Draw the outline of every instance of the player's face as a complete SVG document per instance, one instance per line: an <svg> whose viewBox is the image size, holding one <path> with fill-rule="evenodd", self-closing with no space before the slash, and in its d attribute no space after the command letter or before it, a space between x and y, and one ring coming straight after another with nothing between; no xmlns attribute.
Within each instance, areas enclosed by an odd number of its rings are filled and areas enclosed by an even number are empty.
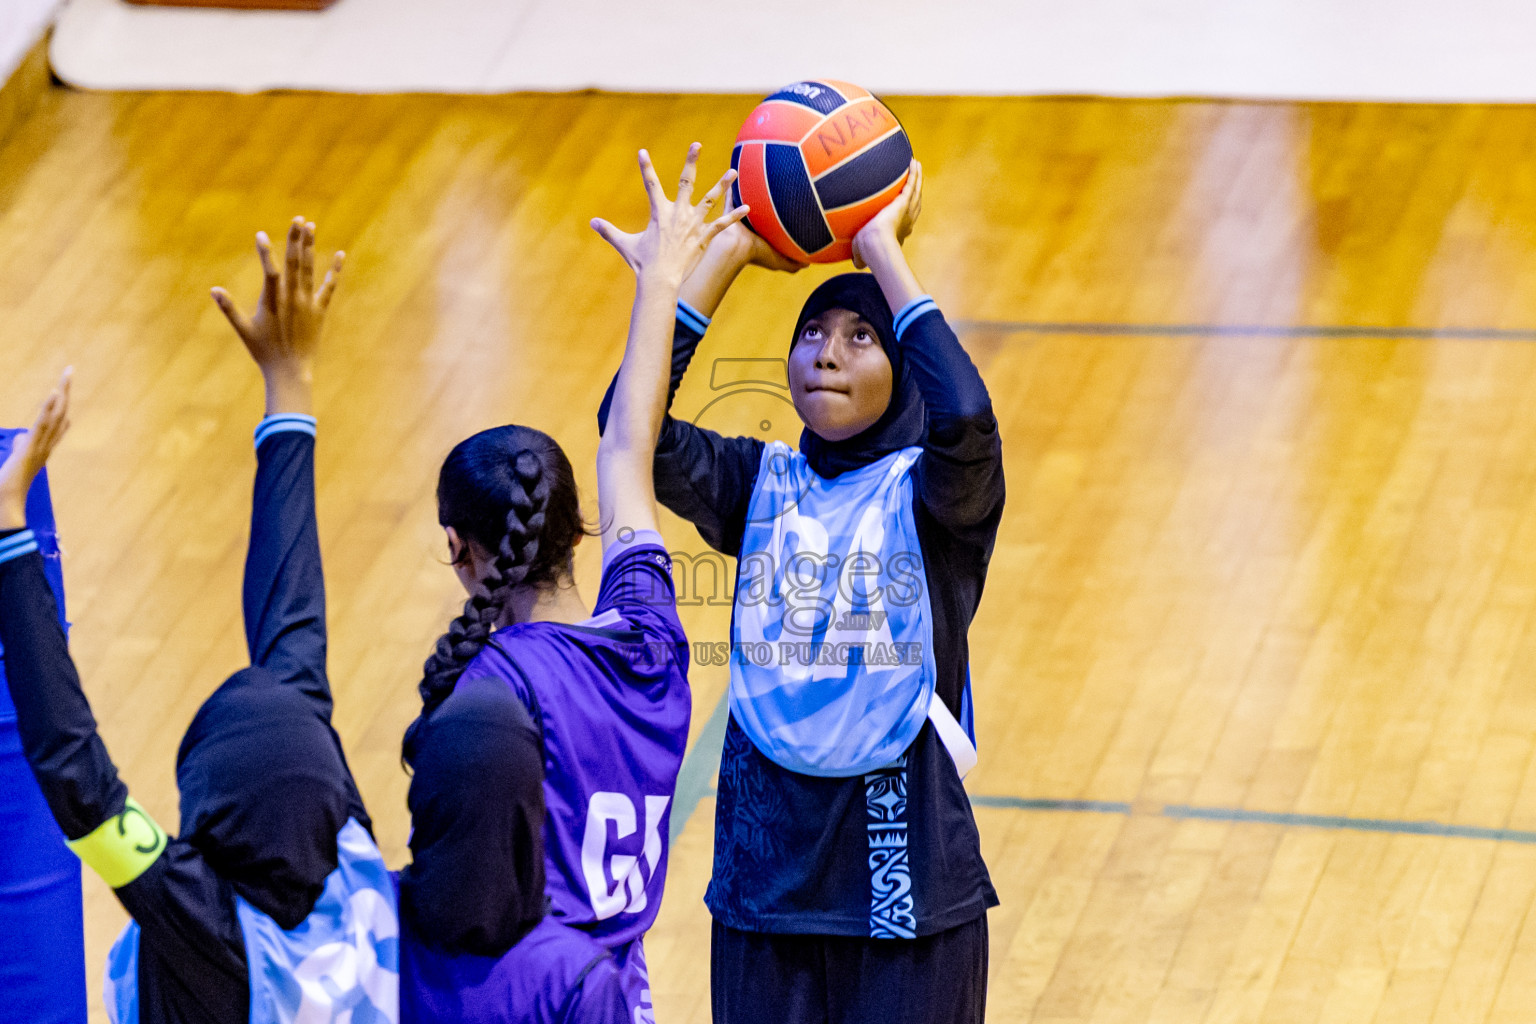
<svg viewBox="0 0 1536 1024"><path fill-rule="evenodd" d="M832 308L806 322L790 353L788 371L793 403L804 423L819 436L832 442L850 438L874 424L888 407L892 389L892 368L873 327L852 311Z"/></svg>

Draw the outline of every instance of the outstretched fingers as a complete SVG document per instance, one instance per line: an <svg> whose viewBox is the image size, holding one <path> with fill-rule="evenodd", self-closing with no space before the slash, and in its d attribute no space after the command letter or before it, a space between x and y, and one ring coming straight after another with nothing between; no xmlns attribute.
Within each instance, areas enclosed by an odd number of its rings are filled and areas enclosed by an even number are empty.
<svg viewBox="0 0 1536 1024"><path fill-rule="evenodd" d="M311 302L315 296L314 286L315 224L307 221L302 228L298 286L300 295L305 302Z"/></svg>
<svg viewBox="0 0 1536 1024"><path fill-rule="evenodd" d="M676 202L681 203L690 203L697 177L697 167L698 157L701 150L701 144L695 141L688 149L683 170L679 180Z"/></svg>
<svg viewBox="0 0 1536 1024"><path fill-rule="evenodd" d="M64 370L59 382L42 406L30 432L28 458L38 470L45 463L52 451L69 427L69 408L73 368L69 367Z"/></svg>
<svg viewBox="0 0 1536 1024"><path fill-rule="evenodd" d="M636 263L631 250L636 236L622 231L610 222L602 218L593 218L590 222L590 226L605 241L612 246L631 268L635 267Z"/></svg>
<svg viewBox="0 0 1536 1024"><path fill-rule="evenodd" d="M292 329L292 317L297 301L297 289L302 255L304 219L297 216L290 224L287 238L285 271L282 282L282 299L280 320L284 336L289 336Z"/></svg>
<svg viewBox="0 0 1536 1024"><path fill-rule="evenodd" d="M68 427L69 383L72 370L66 369L58 384L42 405L31 429L16 437L9 453L0 463L0 530L22 529L26 526L26 496L37 475L44 467L51 452Z"/></svg>
<svg viewBox="0 0 1536 1024"><path fill-rule="evenodd" d="M280 275L272 251L270 238L263 230L256 233L256 246L263 272L263 290L259 301L261 307L274 315L277 309Z"/></svg>
<svg viewBox="0 0 1536 1024"><path fill-rule="evenodd" d="M238 310L228 292L223 287L214 287L211 291L212 297L218 307L241 338L247 340L251 337L252 326L249 320Z"/></svg>
<svg viewBox="0 0 1536 1024"><path fill-rule="evenodd" d="M743 220L750 212L750 205L744 205L736 207L706 225L703 243L705 247L721 232Z"/></svg>
<svg viewBox="0 0 1536 1024"><path fill-rule="evenodd" d="M668 201L663 190L653 163L647 150L640 149L638 156L642 179L650 202L651 211L653 218L667 205Z"/></svg>
<svg viewBox="0 0 1536 1024"><path fill-rule="evenodd" d="M610 222L603 218L593 217L589 223L596 233L616 249L621 248L617 240L625 234L618 229Z"/></svg>
<svg viewBox="0 0 1536 1024"><path fill-rule="evenodd" d="M706 211L711 210L725 196L727 191L736 179L738 172L734 169L728 169L716 183L702 198L699 204Z"/></svg>
<svg viewBox="0 0 1536 1024"><path fill-rule="evenodd" d="M327 272L321 284L316 300L318 307L322 312L327 310L339 280L345 260L345 251L338 251L334 256L331 267Z"/></svg>

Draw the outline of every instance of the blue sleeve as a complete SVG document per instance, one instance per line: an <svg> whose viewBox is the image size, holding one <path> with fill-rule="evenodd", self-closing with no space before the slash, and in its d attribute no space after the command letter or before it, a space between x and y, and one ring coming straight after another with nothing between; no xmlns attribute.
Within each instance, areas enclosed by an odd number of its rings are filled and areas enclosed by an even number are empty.
<svg viewBox="0 0 1536 1024"><path fill-rule="evenodd" d="M243 584L244 619L251 665L269 669L285 683L296 686L330 717L332 699L326 671L327 641L325 591L315 512L314 459L314 419L300 416L275 416L264 419L256 434L258 464L253 495L250 542Z"/></svg>
<svg viewBox="0 0 1536 1024"><path fill-rule="evenodd" d="M315 418L287 414L266 417L256 431L257 470L253 496L251 534L243 585L244 620L251 665L266 669L310 699L328 722L334 705L327 673L327 632L325 590L317 528L314 474ZM338 739L332 729L351 800L350 814L371 831L372 825Z"/></svg>
<svg viewBox="0 0 1536 1024"><path fill-rule="evenodd" d="M655 458L656 495L662 505L694 525L706 543L719 552L734 557L740 553L749 506L765 446L764 442L750 437L726 437L714 431L669 417L664 423Z"/></svg>
<svg viewBox="0 0 1536 1024"><path fill-rule="evenodd" d="M674 328L671 370L666 406L669 410L694 355L711 321L685 302L679 300ZM598 412L599 435L605 431L617 381L617 372L601 401Z"/></svg>
<svg viewBox="0 0 1536 1024"><path fill-rule="evenodd" d="M923 295L898 312L895 320L898 340L923 397L928 417L928 435L916 471L919 498L935 521L965 542L989 548L995 536L1005 498L1001 442L990 396L979 373L933 300Z"/></svg>
<svg viewBox="0 0 1536 1024"><path fill-rule="evenodd" d="M739 551L748 507L764 444L753 438L727 437L670 416L671 403L710 321L681 301L674 329L671 377L667 401L669 413L664 419L654 462L654 485L659 503L696 526L706 543L718 551L734 557ZM599 432L605 429L615 384L611 383L598 411Z"/></svg>

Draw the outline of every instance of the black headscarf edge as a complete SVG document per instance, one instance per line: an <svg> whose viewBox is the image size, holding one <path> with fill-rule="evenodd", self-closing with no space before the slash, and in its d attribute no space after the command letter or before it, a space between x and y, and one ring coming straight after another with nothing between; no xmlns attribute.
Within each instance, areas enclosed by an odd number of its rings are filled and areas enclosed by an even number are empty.
<svg viewBox="0 0 1536 1024"><path fill-rule="evenodd" d="M204 702L186 731L178 749L176 775L181 802L181 834L241 896L286 929L294 928L311 912L337 862L337 835L348 818L363 815L334 732L316 702L264 669L248 668L231 676Z"/></svg>
<svg viewBox="0 0 1536 1024"><path fill-rule="evenodd" d="M412 863L401 872L401 912L407 929L426 946L450 952L499 957L542 921L545 911L543 753L537 728L514 691L498 678L480 677L460 681L453 694L414 726L410 754L414 774L407 799L412 817Z"/></svg>

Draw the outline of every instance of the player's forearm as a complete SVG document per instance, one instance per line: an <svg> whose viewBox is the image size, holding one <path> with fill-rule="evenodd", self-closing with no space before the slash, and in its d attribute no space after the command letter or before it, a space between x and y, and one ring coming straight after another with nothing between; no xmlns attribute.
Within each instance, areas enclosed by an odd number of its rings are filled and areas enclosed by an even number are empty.
<svg viewBox="0 0 1536 1024"><path fill-rule="evenodd" d="M677 309L673 329L669 380L665 403L668 411L685 375L693 356L709 325L710 319L680 300ZM609 385L599 406L597 417L600 436L605 433L618 381L617 372Z"/></svg>
<svg viewBox="0 0 1536 1024"><path fill-rule="evenodd" d="M21 492L15 495L0 495L0 532L13 531L25 528L26 524L25 499L25 492Z"/></svg>
<svg viewBox="0 0 1536 1024"><path fill-rule="evenodd" d="M922 294L897 311L894 322L899 343L923 398L930 420L930 428L941 431L956 421L980 418L990 422L992 418L991 401L985 384L974 364L931 297Z"/></svg>
<svg viewBox="0 0 1536 1024"><path fill-rule="evenodd" d="M699 264L684 283L679 296L682 301L707 318L713 316L731 286L750 260L751 247L734 240L739 236L721 233L711 244Z"/></svg>
<svg viewBox="0 0 1536 1024"><path fill-rule="evenodd" d="M901 310L915 299L923 295L923 290L907 261L901 246L893 235L873 240L862 248L861 254L866 264L876 279L893 314Z"/></svg>
<svg viewBox="0 0 1536 1024"><path fill-rule="evenodd" d="M638 281L626 349L616 381L613 403L599 453L643 453L647 471L666 409L670 356L669 336L677 300L677 292L665 282L652 280L643 274Z"/></svg>
<svg viewBox="0 0 1536 1024"><path fill-rule="evenodd" d="M313 377L311 367L306 363L295 362L261 366L265 387L265 400L264 415L269 416L289 414L313 416Z"/></svg>
<svg viewBox="0 0 1536 1024"><path fill-rule="evenodd" d="M243 582L242 601L251 665L266 669L316 702L317 709L327 717L333 706L326 673L327 639L325 588L317 528L314 476L315 420L311 417L290 414L264 418L255 433L258 465L253 491L250 539Z"/></svg>

